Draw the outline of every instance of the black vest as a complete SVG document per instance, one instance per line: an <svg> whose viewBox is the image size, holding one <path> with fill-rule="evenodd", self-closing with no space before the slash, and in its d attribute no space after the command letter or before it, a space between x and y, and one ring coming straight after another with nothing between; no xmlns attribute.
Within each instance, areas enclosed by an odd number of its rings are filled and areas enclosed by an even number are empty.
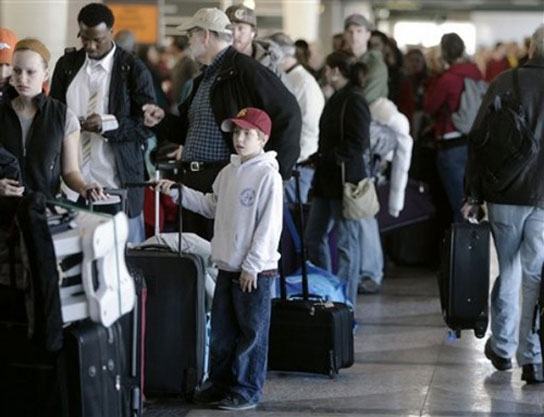
<svg viewBox="0 0 544 417"><path fill-rule="evenodd" d="M0 100L0 143L18 159L21 167L25 191L38 191L43 193L49 198L55 198L60 190L61 161L63 141L65 134L66 105L41 93L33 99L37 105L38 109L30 127L26 141L26 149L23 149L21 124L18 117L11 105L11 100ZM11 87L8 92L10 99L17 97L16 91Z"/></svg>

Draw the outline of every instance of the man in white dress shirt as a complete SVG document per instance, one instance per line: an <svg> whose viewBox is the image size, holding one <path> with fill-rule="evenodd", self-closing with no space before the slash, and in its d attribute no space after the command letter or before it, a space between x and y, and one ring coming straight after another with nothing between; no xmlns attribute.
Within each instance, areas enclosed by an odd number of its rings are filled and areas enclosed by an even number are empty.
<svg viewBox="0 0 544 417"><path fill-rule="evenodd" d="M277 33L269 37L282 49L283 57L281 63L284 72L283 81L295 97L301 110L302 120L302 126L300 140L300 155L297 161L297 169L300 173L301 202L306 203L315 170L308 165L303 165L310 155L317 152L319 136L319 123L325 102L323 94L316 80L295 58L296 48L291 38L283 33ZM285 198L288 203L294 203L296 199L294 177L285 184Z"/></svg>
<svg viewBox="0 0 544 417"><path fill-rule="evenodd" d="M51 88L51 96L64 102L79 116L82 129L80 162L83 175L86 181L96 182L107 188L123 188L127 182L141 182L145 180L143 152L143 144L152 134L143 124L141 108L143 104L155 101L151 75L143 63L129 53L117 47L113 41L114 16L107 6L97 3L90 3L81 9L78 16L79 32L83 48L77 51L73 48L67 49L56 65ZM129 189L127 203L129 219L129 242L137 243L144 240L144 235L142 211L143 205L143 189ZM97 209L111 213L119 210L118 205L109 205Z"/></svg>

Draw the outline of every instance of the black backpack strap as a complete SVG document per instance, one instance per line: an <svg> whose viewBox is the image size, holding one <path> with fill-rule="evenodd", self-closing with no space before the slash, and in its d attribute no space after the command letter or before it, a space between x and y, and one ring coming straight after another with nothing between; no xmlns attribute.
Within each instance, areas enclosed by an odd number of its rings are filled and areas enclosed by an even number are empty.
<svg viewBox="0 0 544 417"><path fill-rule="evenodd" d="M520 89L518 72L518 68L514 68L512 71L513 85L513 89L514 97L517 103L521 103L521 96Z"/></svg>

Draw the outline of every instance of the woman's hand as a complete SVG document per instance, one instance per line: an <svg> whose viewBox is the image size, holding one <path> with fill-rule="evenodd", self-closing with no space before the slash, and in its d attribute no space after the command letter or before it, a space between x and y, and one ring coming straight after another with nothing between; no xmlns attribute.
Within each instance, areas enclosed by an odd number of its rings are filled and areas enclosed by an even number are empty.
<svg viewBox="0 0 544 417"><path fill-rule="evenodd" d="M173 181L165 179L160 179L155 185L154 189L168 195L169 194L171 189L176 183Z"/></svg>
<svg viewBox="0 0 544 417"><path fill-rule="evenodd" d="M144 122L145 126L149 127L153 127L160 123L164 117L165 113L163 109L153 104L149 103L150 104L145 104L142 108L144 115Z"/></svg>
<svg viewBox="0 0 544 417"><path fill-rule="evenodd" d="M104 199L108 198L108 195L104 194L103 189L101 185L94 183L90 183L92 184L86 184L80 194L86 199L90 199L92 201L104 200Z"/></svg>
<svg viewBox="0 0 544 417"><path fill-rule="evenodd" d="M257 290L257 276L256 274L252 274L245 271L242 271L240 275L239 282L242 292L246 292L251 293L253 289Z"/></svg>
<svg viewBox="0 0 544 417"><path fill-rule="evenodd" d="M4 179L0 179L0 196L22 196L25 188L21 186L19 186L19 182L15 180L7 178L2 178Z"/></svg>

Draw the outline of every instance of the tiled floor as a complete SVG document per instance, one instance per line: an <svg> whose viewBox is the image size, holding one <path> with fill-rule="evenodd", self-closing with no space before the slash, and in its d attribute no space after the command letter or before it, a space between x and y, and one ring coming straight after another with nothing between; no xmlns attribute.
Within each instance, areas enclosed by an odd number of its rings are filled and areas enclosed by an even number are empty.
<svg viewBox="0 0 544 417"><path fill-rule="evenodd" d="M544 416L544 386L526 386L520 379L520 369L497 373L482 353L485 339L476 339L471 331L464 332L459 340L449 340L441 317L435 273L420 269L391 267L381 294L374 296L359 296L356 316L359 323L355 340L355 363L351 368L342 370L333 381L326 377L269 372L262 403L253 411L232 413L195 407L180 400L162 400L148 404L144 417L185 416L189 417L238 416L258 417L325 416L388 416L485 417L527 417Z"/></svg>

